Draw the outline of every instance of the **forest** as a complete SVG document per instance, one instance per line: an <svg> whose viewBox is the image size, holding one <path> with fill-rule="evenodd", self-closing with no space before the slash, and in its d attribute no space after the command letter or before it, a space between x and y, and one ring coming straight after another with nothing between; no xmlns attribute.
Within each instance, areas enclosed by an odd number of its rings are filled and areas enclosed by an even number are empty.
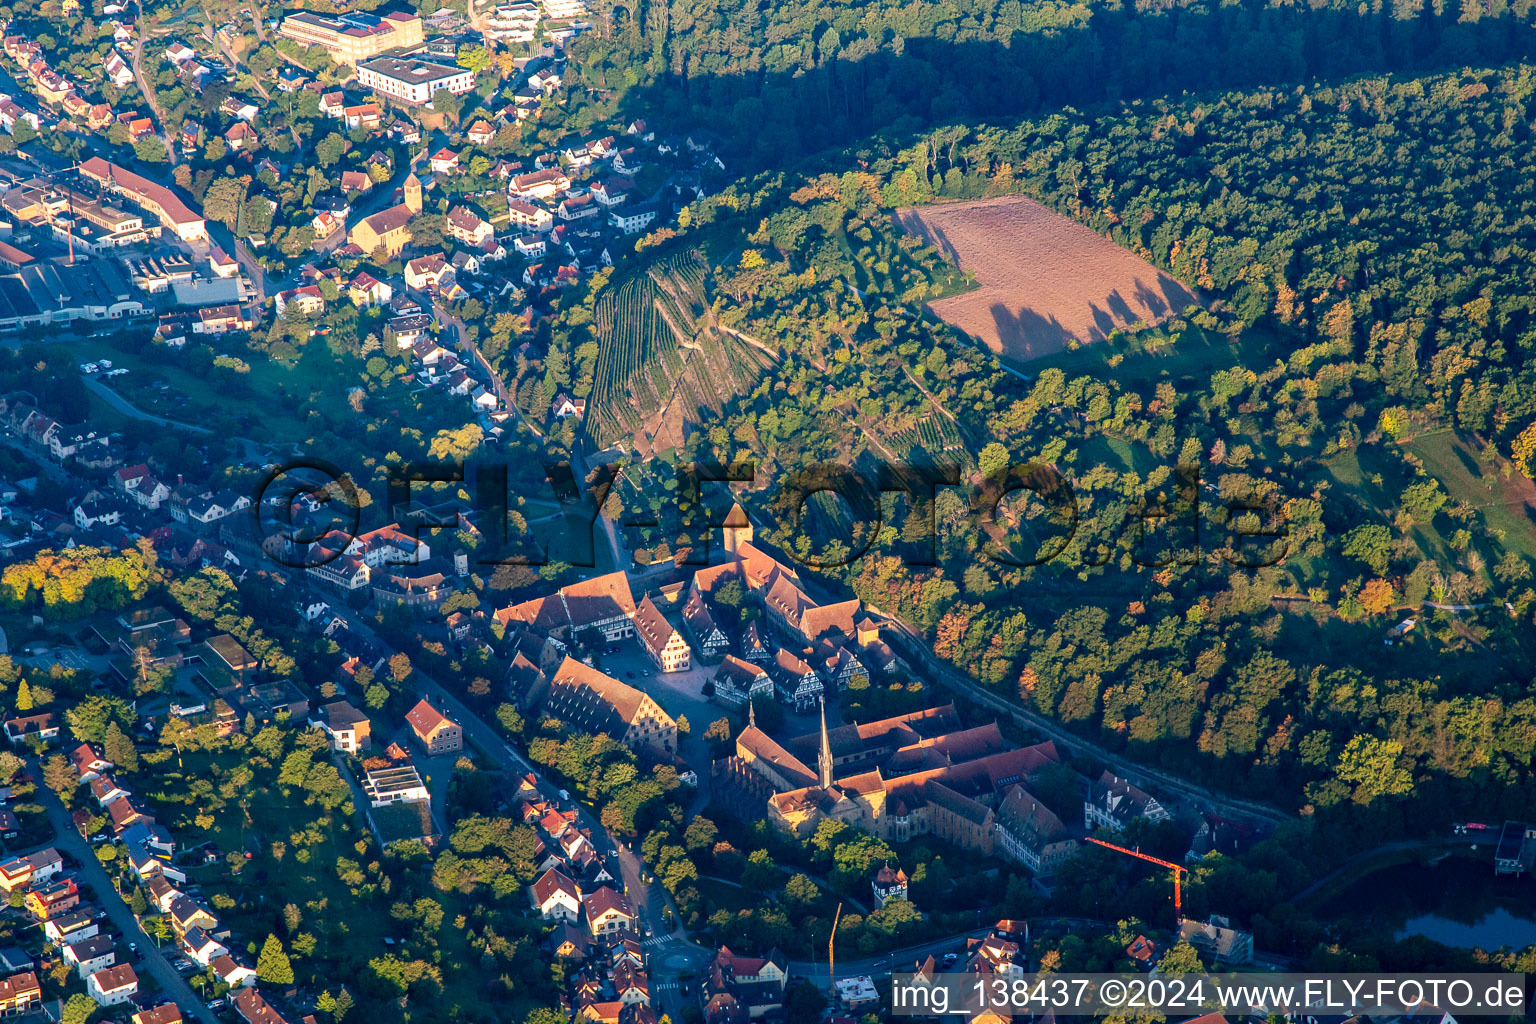
<svg viewBox="0 0 1536 1024"><path fill-rule="evenodd" d="M1446 811L1531 814L1536 705L1529 691L1536 551L1531 482L1533 283L1526 270L1536 225L1521 198L1531 172L1532 71L1524 65L1226 93L880 136L748 179L694 205L656 259L686 245L711 263L704 285L718 324L777 352L770 375L705 420L676 451L625 470L614 498L634 525L628 536L650 558L698 541L702 524L665 521L681 463L754 461L764 542L805 562L831 552L822 579L924 629L938 654L995 689L1144 760L1321 816L1341 844L1365 821L1377 834L1440 826ZM915 203L1019 193L1084 222L1200 290L1207 308L1019 368L1004 366L923 313L923 302L963 285L939 253L894 227L892 211ZM1011 462L1048 462L1071 482L1079 519L1069 538L1043 504L1018 502L1001 517L1012 544L1053 555L1043 566L1016 566L978 556L972 511L959 490L938 489L936 568L914 568L908 555L930 539L901 497L884 518L829 498L791 509L779 484L790 469L837 457L868 470L898 454L917 461L953 462L972 486ZM1202 541L1139 527L1149 503L1199 518ZM1256 532L1284 534L1283 551L1263 568L1242 558ZM591 340L581 312L554 325L554 350ZM1200 491L1181 490L1178 465L1199 467ZM1412 637L1390 645L1390 627L1414 616ZM1147 547L1174 564L1147 565Z"/></svg>
<svg viewBox="0 0 1536 1024"><path fill-rule="evenodd" d="M1046 111L1199 93L1312 83L1366 73L1418 74L1475 63L1493 65L1532 57L1531 4L1489 0L1427 4L1417 0L1357 4L1328 0L1301 5L1273 1L1217 5L1195 0L1088 0L1033 3L960 0L832 6L808 0L763 6L739 1L629 3L605 0L593 9L612 23L611 31L585 39L576 51L592 103L686 131L705 124L723 136L729 151L752 166L778 166L830 147L847 146L876 133L904 133L949 123L1010 119Z"/></svg>

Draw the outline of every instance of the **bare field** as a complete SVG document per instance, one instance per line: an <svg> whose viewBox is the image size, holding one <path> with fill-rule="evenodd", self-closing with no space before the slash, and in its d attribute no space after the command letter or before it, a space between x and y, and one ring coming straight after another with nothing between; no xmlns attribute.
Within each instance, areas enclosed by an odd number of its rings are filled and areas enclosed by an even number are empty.
<svg viewBox="0 0 1536 1024"><path fill-rule="evenodd" d="M1199 299L1187 286L1081 224L1024 196L1008 196L984 200L908 208L896 212L901 227L924 238L977 277L980 289L934 301L929 306L944 321L977 338L995 352L1022 362L1061 351L1072 339L1082 343L1104 340L1113 330L1141 321L1150 325L1174 315Z"/></svg>

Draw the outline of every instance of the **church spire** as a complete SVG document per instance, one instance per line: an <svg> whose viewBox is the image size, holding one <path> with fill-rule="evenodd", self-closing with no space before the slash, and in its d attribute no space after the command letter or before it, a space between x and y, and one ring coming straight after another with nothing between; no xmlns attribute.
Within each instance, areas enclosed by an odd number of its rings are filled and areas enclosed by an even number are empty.
<svg viewBox="0 0 1536 1024"><path fill-rule="evenodd" d="M818 757L818 775L819 785L824 789L832 788L833 781L833 760L826 721L825 708L825 701L824 696L821 700L820 749Z"/></svg>
<svg viewBox="0 0 1536 1024"><path fill-rule="evenodd" d="M755 729L755 705L752 697L749 695L749 720L748 718L747 728L751 729Z"/></svg>

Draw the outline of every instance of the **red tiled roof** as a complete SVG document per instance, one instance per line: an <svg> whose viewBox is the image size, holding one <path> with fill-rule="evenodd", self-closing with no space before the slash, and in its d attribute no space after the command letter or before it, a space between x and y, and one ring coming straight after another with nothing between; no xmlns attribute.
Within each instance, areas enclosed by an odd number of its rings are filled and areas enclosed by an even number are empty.
<svg viewBox="0 0 1536 1024"><path fill-rule="evenodd" d="M423 739L430 738L440 727L451 723L423 698L407 715L406 720L416 734Z"/></svg>

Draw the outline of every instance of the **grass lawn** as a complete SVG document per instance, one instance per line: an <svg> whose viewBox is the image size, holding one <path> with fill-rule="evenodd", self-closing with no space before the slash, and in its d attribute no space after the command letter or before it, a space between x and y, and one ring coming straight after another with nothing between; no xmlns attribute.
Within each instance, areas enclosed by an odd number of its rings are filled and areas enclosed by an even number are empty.
<svg viewBox="0 0 1536 1024"><path fill-rule="evenodd" d="M131 373L103 382L143 411L182 422L208 426L218 433L243 433L271 443L305 441L324 428L343 433L358 431L364 419L350 409L346 392L362 379L363 359L333 355L322 339L312 339L293 364L275 362L259 354L239 350L231 353L249 363L250 372L221 383L189 370L175 353L166 361L115 348L103 339L85 339L78 350L80 360L107 358ZM423 419L419 397L403 384L395 383L369 396L367 418L408 419L418 429L434 431L448 408L455 413L444 420L458 426L470 418L468 407L452 405ZM102 403L93 397L93 410ZM445 403L427 403L430 409Z"/></svg>
<svg viewBox="0 0 1536 1024"><path fill-rule="evenodd" d="M1477 450L1467 440L1450 429L1416 436L1405 443L1409 450L1422 459L1427 470L1442 482L1453 501L1464 501L1480 510L1489 529L1502 532L1503 549L1516 551L1525 558L1536 560L1536 485L1515 473L1506 478L1503 474L1504 464L1489 467L1479 461Z"/></svg>
<svg viewBox="0 0 1536 1024"><path fill-rule="evenodd" d="M313 991L345 984L356 996L367 987L368 962L391 953L405 960L424 958L440 967L443 985L433 1005L468 1007L493 1005L500 1019L520 1020L532 1005L520 997L487 1002L481 955L456 919L478 922L488 908L486 895L440 894L445 921L430 937L420 933L423 926L394 920L390 908L399 895L379 886L368 862L378 858L378 849L347 804L330 812L304 802L305 792L297 787L286 793L275 784L276 766L258 767L250 798L213 812L206 828L196 822L203 803L184 799L198 780L226 780L228 772L250 763L247 749L189 753L148 769L154 782L139 783L155 805L157 816L187 850L209 840L218 846L220 861L189 871L232 930L231 948L239 951L261 946L270 932L289 939L283 909L291 904L300 913L299 933L309 932L319 941L312 957L293 956L297 983ZM374 998L363 1004L376 1023L406 1019L397 1001ZM418 1019L440 1019L413 990L407 1014ZM363 881L342 879L341 858L358 864ZM224 859L231 851L252 853L233 873ZM384 945L386 935L398 941L394 947Z"/></svg>
<svg viewBox="0 0 1536 1024"><path fill-rule="evenodd" d="M1268 366L1281 350L1280 339L1271 331L1260 327L1226 334L1192 326L1176 335L1157 328L1144 331L1126 340L1084 345L1073 351L1064 351L1025 363L1007 362L1031 376L1048 367L1060 368L1068 377L1089 373L1140 385L1151 379L1198 379L1203 385L1211 372L1240 365L1253 369Z"/></svg>
<svg viewBox="0 0 1536 1024"><path fill-rule="evenodd" d="M1074 472L1083 473L1102 463L1119 472L1134 472L1143 477L1159 465L1172 465L1171 461L1163 460L1144 445L1102 434L1095 434L1068 450L1076 454L1070 461Z"/></svg>
<svg viewBox="0 0 1536 1024"><path fill-rule="evenodd" d="M761 905L763 894L748 888L735 886L712 878L699 878L696 886L703 900L714 910L724 909L734 913L743 910L755 910Z"/></svg>

